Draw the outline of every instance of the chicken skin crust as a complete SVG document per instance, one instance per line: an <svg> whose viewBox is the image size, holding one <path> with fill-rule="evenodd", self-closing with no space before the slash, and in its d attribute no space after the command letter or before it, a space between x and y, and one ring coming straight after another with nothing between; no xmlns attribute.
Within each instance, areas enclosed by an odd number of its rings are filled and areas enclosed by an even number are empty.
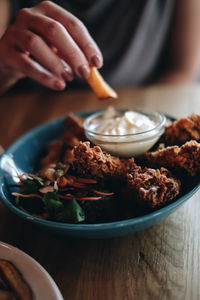
<svg viewBox="0 0 200 300"><path fill-rule="evenodd" d="M131 194L131 198L144 207L153 208L164 205L166 203L171 201L179 194L181 185L180 180L176 178L166 169L162 168L158 170L146 168L142 169L140 166L136 165L133 158L129 159L122 159L103 152L99 146L94 146L92 149L89 142L80 142L78 146L74 147L73 153L74 157L73 165L77 173L81 175L98 178L124 178L127 182L127 189Z"/></svg>
<svg viewBox="0 0 200 300"><path fill-rule="evenodd" d="M144 207L149 208L156 208L162 206L167 203L172 201L180 192L181 184L180 180L173 176L171 172L164 168L158 169L142 168L131 174L127 174L127 186L133 195L134 198L138 204Z"/></svg>
<svg viewBox="0 0 200 300"><path fill-rule="evenodd" d="M173 172L180 174L183 172L183 174L186 173L187 175L194 176L200 171L200 143L197 142L193 140L191 140L180 147L178 146L172 146L153 152L146 153L144 156L144 159L148 166L155 168L165 167L168 169L173 170Z"/></svg>
<svg viewBox="0 0 200 300"><path fill-rule="evenodd" d="M192 115L186 118L182 118L177 120L173 122L170 126L166 127L165 131L162 137L161 138L160 142L164 143L166 146L177 145L182 145L186 142L192 140L200 141L200 115L194 114L192 114Z"/></svg>
<svg viewBox="0 0 200 300"><path fill-rule="evenodd" d="M61 162L67 163L72 161L72 150L74 146L78 145L80 140L84 141L86 138L82 124L83 124L83 119L77 117L71 113L69 113L66 117L64 123L65 128L64 132L61 137L57 140L52 142L48 145L47 153L45 157L43 158L41 162L41 166L44 167L48 166L49 164Z"/></svg>
<svg viewBox="0 0 200 300"><path fill-rule="evenodd" d="M90 142L86 141L87 142L80 142L78 146L74 147L73 152L73 165L75 169L78 174L83 175L90 177L101 178L106 178L110 177L115 178L126 178L126 174L131 171L136 169L139 167L135 163L133 158L127 159L121 159L118 157L114 157L107 153L102 151L102 149L98 146L90 147Z"/></svg>

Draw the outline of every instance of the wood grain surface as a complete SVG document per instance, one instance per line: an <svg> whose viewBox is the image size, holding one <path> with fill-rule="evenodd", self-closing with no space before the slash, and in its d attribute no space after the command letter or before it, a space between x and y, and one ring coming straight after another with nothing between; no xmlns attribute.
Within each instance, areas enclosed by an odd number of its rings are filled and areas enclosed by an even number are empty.
<svg viewBox="0 0 200 300"><path fill-rule="evenodd" d="M190 200L164 221L146 230L124 237L101 240L93 240L71 239L55 235L49 232L43 231L29 224L25 224L22 220L11 213L7 208L0 204L0 240L18 247L36 259L50 274L57 284L66 300L144 300L148 299L193 300L200 299L200 195L198 191ZM91 92L66 92L59 93L52 92L21 94L8 94L0 98L0 144L6 148L21 135L37 125L62 115L70 111L81 111L104 107L114 102L98 101ZM188 115L193 112L200 113L200 86L189 86L188 87L158 88L153 88L133 90L119 90L120 97L114 105L122 107L143 108L162 111L177 117Z"/></svg>

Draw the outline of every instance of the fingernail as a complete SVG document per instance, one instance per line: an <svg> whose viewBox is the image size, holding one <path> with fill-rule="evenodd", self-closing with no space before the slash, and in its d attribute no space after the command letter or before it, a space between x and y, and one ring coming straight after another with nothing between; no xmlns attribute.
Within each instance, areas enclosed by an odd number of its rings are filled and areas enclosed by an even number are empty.
<svg viewBox="0 0 200 300"><path fill-rule="evenodd" d="M78 72L80 76L81 77L85 79L87 79L88 78L90 74L90 70L88 66L86 65L81 65L80 67L79 65Z"/></svg>
<svg viewBox="0 0 200 300"><path fill-rule="evenodd" d="M74 78L72 71L68 68L65 68L63 73L62 74L63 79L67 81L72 81Z"/></svg>
<svg viewBox="0 0 200 300"><path fill-rule="evenodd" d="M91 57L91 65L96 67L99 68L102 66L102 62L99 56L97 55L95 55Z"/></svg>
<svg viewBox="0 0 200 300"><path fill-rule="evenodd" d="M58 90L63 90L65 87L65 82L60 80L56 80L54 84L55 88Z"/></svg>

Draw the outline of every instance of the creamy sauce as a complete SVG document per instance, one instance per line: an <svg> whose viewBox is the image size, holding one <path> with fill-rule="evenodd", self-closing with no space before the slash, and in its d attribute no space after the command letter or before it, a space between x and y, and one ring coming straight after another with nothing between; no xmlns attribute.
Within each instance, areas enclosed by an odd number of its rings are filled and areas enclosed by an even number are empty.
<svg viewBox="0 0 200 300"><path fill-rule="evenodd" d="M135 111L126 111L123 113L118 113L113 107L109 107L104 113L100 119L99 117L92 119L89 125L89 131L97 133L95 134L85 132L88 138L103 149L112 154L123 157L137 156L149 150L156 142L163 131L161 132L156 129L158 122L150 118L146 115Z"/></svg>
<svg viewBox="0 0 200 300"><path fill-rule="evenodd" d="M110 118L104 118L100 121L94 120L93 129L94 130L98 133L105 135L126 135L139 133L147 131L153 129L156 125L154 121L153 121L148 117L140 113L132 111L128 111L123 114L123 115Z"/></svg>

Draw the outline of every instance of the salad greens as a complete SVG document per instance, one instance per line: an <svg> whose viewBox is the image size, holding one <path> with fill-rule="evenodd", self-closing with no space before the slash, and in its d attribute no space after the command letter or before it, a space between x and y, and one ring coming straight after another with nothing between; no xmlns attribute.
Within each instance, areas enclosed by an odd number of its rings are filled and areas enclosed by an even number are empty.
<svg viewBox="0 0 200 300"><path fill-rule="evenodd" d="M55 215L64 209L64 206L62 202L59 198L55 192L47 192L44 196L43 201L46 206L52 214L53 215Z"/></svg>
<svg viewBox="0 0 200 300"><path fill-rule="evenodd" d="M24 181L24 186L23 184L22 192L25 193L30 194L37 193L38 190L40 186L39 183L35 180L26 179L28 180Z"/></svg>
<svg viewBox="0 0 200 300"><path fill-rule="evenodd" d="M117 209L116 199L113 192L110 192L107 187L105 187L103 182L97 182L95 179L81 178L60 172L61 176L50 181L32 174L25 174L20 177L20 188L19 192L12 193L15 197L15 205L24 211L41 218L58 222L73 223L88 223L107 222L115 220L117 217Z"/></svg>
<svg viewBox="0 0 200 300"><path fill-rule="evenodd" d="M76 200L72 199L73 200L69 200L64 210L57 214L56 219L57 221L71 223L76 223L83 222L85 219L85 215L84 211L81 207Z"/></svg>

